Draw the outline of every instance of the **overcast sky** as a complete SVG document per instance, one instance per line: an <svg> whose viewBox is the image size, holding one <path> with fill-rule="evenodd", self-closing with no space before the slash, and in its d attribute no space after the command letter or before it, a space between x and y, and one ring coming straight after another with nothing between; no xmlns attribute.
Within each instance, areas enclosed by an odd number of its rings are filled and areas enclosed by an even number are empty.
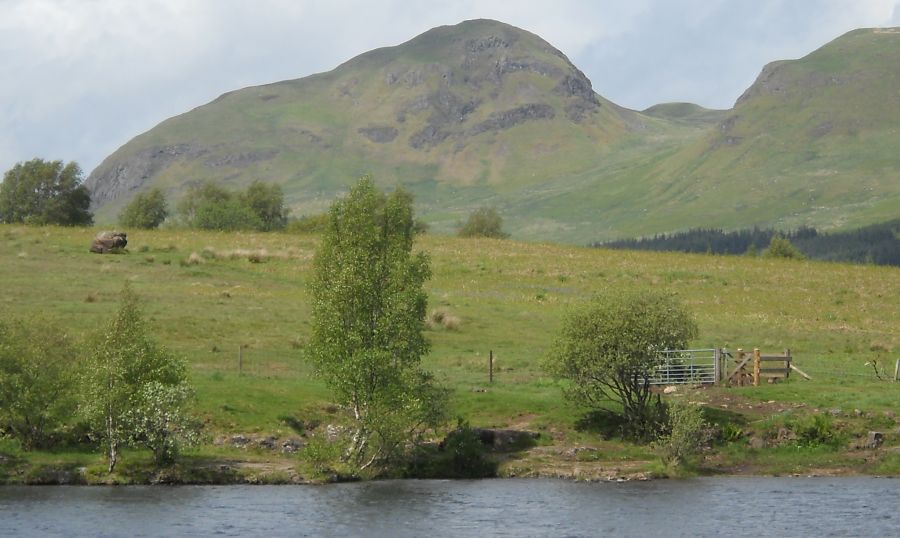
<svg viewBox="0 0 900 538"><path fill-rule="evenodd" d="M229 90L327 71L353 56L374 48L404 42L432 27L474 18L494 18L536 33L564 52L592 81L595 91L626 107L642 109L659 102L688 101L715 108L729 108L768 61L800 57L844 33L857 27L900 26L900 0L459 0L434 2L411 0L0 0L0 172L33 157L78 161L87 173L115 149L163 120L207 102Z"/></svg>

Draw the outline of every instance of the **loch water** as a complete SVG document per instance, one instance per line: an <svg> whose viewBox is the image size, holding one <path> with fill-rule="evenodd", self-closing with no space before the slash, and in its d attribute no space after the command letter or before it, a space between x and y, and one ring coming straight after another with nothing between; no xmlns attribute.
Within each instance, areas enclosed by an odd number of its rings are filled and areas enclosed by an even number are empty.
<svg viewBox="0 0 900 538"><path fill-rule="evenodd" d="M642 536L870 536L877 537L900 536L900 479L864 477L816 478L724 477L620 483L589 483L560 480L524 479L451 481L433 480L380 481L312 486L0 486L0 536L354 536L377 537L430 536Z"/></svg>

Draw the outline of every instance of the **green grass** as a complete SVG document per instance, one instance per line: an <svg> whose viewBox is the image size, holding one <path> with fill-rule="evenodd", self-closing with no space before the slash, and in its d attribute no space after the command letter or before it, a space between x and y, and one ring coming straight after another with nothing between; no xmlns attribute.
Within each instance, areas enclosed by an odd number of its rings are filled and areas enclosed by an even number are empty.
<svg viewBox="0 0 900 538"><path fill-rule="evenodd" d="M753 258L604 250L425 234L416 245L431 255L434 278L427 283L429 309L440 308L461 319L457 330L427 330L433 349L423 362L451 392L451 416L462 415L475 426L537 429L563 444L599 446L612 453L647 452L615 439L602 440L596 432L576 428L585 411L563 401L559 384L543 374L539 362L551 347L566 309L605 289L660 287L677 294L697 317L701 334L693 346L777 350L791 348L796 364L814 378L809 382L792 375L790 382L758 387L720 388L701 391L699 398L732 397L762 405L769 401L803 404L799 414L841 408L846 415L860 408L868 418L840 419L858 423L851 435L864 435L867 427L892 430L871 418L885 411L897 411L900 383L879 382L865 363L876 358L891 369L900 345L900 271L896 268ZM303 358L303 345L310 332L308 284L317 236L277 234L225 234L174 230L129 232L129 254L100 256L87 251L96 229L23 227L0 225L0 315L7 317L41 313L86 339L105 327L118 306L117 295L127 279L141 298L151 331L163 344L186 357L197 396L195 411L205 421L210 438L233 434L295 436L284 416L330 424L341 419L328 404L328 393ZM27 460L49 464L53 458L74 458L79 466L98 464L97 454L28 454ZM264 250L268 257L261 263L251 263L240 251ZM495 382L488 383L488 353L495 355ZM179 263L207 249L202 263L193 266ZM756 457L764 469L770 458L794 458L766 452ZM754 411L742 411L753 428L762 428ZM203 447L197 457L224 457ZM229 457L246 457L243 453L225 450ZM892 470L890 458L878 464ZM840 461L827 454L822 462ZM239 348L245 346L239 371Z"/></svg>

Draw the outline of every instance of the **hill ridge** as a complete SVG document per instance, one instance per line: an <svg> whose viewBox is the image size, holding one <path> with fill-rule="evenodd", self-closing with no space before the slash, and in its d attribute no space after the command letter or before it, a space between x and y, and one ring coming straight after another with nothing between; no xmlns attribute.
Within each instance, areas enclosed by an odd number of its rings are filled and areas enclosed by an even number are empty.
<svg viewBox="0 0 900 538"><path fill-rule="evenodd" d="M537 35L497 21L475 20L429 30L403 43L365 52L326 72L228 92L188 112L166 120L122 146L93 171L88 180L100 222L111 219L132 195L154 185L162 188L172 200L192 184L208 178L235 189L256 178L281 184L295 215L320 212L359 175L371 173L382 188L400 184L416 195L418 210L436 231L449 231L469 210L481 205L496 205L516 237L582 243L710 225L730 229L756 225L783 227L810 225L826 229L870 224L900 213L899 171L895 130L900 117L896 93L900 46L892 46L900 34L891 29L852 31L800 59L771 62L729 111L708 110L689 103L663 103L638 112L621 107L595 92L591 81L561 52Z"/></svg>

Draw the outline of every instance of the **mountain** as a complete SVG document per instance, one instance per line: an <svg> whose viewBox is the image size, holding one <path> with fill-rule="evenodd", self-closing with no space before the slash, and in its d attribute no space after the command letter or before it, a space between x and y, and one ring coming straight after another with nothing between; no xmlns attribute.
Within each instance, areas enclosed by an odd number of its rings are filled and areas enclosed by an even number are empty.
<svg viewBox="0 0 900 538"><path fill-rule="evenodd" d="M789 229L805 224L825 228L844 228L897 218L900 209L900 28L854 30L799 60L771 62L714 129L659 165L652 174L666 180L657 182L655 199L670 219L679 219L702 210L708 225L732 225L738 219L745 225L771 225Z"/></svg>
<svg viewBox="0 0 900 538"><path fill-rule="evenodd" d="M136 192L159 185L173 201L190 185L209 179L237 189L257 178L281 184L295 216L319 212L360 175L370 173L382 187L400 184L415 194L419 213L438 231L448 231L474 207L494 204L515 237L580 243L705 226L723 227L814 225L824 229L886 220L900 212L897 79L900 62L900 33L890 29L853 31L802 59L770 64L730 111L709 110L689 103L664 103L639 112L625 109L595 93L591 82L562 53L536 35L496 21L476 20L432 29L406 43L365 53L326 73L231 92L139 135L108 157L88 178L99 221L110 221Z"/></svg>
<svg viewBox="0 0 900 538"><path fill-rule="evenodd" d="M419 200L458 199L463 204L582 170L596 155L642 126L639 116L596 95L589 80L559 51L535 35L495 21L477 20L431 30L406 43L365 53L327 73L227 93L212 102L164 122L127 143L93 171L88 180L95 204L107 215L140 190L156 184L175 196L189 184L209 178L235 187L257 178L282 184L295 213L323 210L328 200L365 172L384 184L403 183L422 195Z"/></svg>

